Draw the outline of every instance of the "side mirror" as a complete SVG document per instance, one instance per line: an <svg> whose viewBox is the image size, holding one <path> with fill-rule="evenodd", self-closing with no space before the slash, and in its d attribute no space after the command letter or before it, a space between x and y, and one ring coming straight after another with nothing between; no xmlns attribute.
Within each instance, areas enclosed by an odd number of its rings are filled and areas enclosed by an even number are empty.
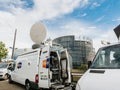
<svg viewBox="0 0 120 90"><path fill-rule="evenodd" d="M11 71L13 71L15 69L11 66L10 65L7 69Z"/></svg>
<svg viewBox="0 0 120 90"><path fill-rule="evenodd" d="M9 68L7 69L12 71L12 67L7 67Z"/></svg>
<svg viewBox="0 0 120 90"><path fill-rule="evenodd" d="M88 67L89 69L92 63L92 61L88 61Z"/></svg>

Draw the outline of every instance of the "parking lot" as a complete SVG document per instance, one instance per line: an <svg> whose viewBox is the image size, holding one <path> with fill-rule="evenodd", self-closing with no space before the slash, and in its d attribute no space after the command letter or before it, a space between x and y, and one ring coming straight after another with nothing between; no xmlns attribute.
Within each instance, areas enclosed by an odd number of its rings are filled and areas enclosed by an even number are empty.
<svg viewBox="0 0 120 90"><path fill-rule="evenodd" d="M9 84L7 80L0 80L0 90L26 90L23 88L25 87L21 85L16 83L10 84Z"/></svg>

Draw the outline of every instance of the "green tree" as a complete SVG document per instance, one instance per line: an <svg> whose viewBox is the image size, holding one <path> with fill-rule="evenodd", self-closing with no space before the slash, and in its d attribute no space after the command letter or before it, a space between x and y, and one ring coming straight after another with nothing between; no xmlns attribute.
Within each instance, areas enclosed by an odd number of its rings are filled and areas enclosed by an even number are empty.
<svg viewBox="0 0 120 90"><path fill-rule="evenodd" d="M81 64L80 66L80 70L84 71L84 72L88 69L86 64Z"/></svg>
<svg viewBox="0 0 120 90"><path fill-rule="evenodd" d="M5 46L5 45L1 40L0 42L0 61L1 63L1 59L6 57L8 54L8 50Z"/></svg>

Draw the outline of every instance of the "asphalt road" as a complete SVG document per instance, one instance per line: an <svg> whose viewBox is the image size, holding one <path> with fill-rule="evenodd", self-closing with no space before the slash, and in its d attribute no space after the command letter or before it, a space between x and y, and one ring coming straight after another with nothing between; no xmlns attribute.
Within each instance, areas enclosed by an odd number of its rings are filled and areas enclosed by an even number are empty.
<svg viewBox="0 0 120 90"><path fill-rule="evenodd" d="M15 83L10 84L9 85L8 80L0 80L0 90L25 90L25 87L23 85L13 82ZM63 89L66 90L72 90L72 88L65 88L67 89Z"/></svg>
<svg viewBox="0 0 120 90"><path fill-rule="evenodd" d="M0 80L0 90L25 90L24 86L16 83L10 84L9 84L7 80Z"/></svg>

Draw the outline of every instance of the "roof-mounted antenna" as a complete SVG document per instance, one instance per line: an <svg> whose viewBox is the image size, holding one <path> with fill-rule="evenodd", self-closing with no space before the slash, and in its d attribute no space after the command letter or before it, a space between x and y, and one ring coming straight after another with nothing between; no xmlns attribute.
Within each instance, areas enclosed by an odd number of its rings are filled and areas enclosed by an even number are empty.
<svg viewBox="0 0 120 90"><path fill-rule="evenodd" d="M118 25L115 29L114 27L114 31L117 37L119 43L120 41L120 25Z"/></svg>

